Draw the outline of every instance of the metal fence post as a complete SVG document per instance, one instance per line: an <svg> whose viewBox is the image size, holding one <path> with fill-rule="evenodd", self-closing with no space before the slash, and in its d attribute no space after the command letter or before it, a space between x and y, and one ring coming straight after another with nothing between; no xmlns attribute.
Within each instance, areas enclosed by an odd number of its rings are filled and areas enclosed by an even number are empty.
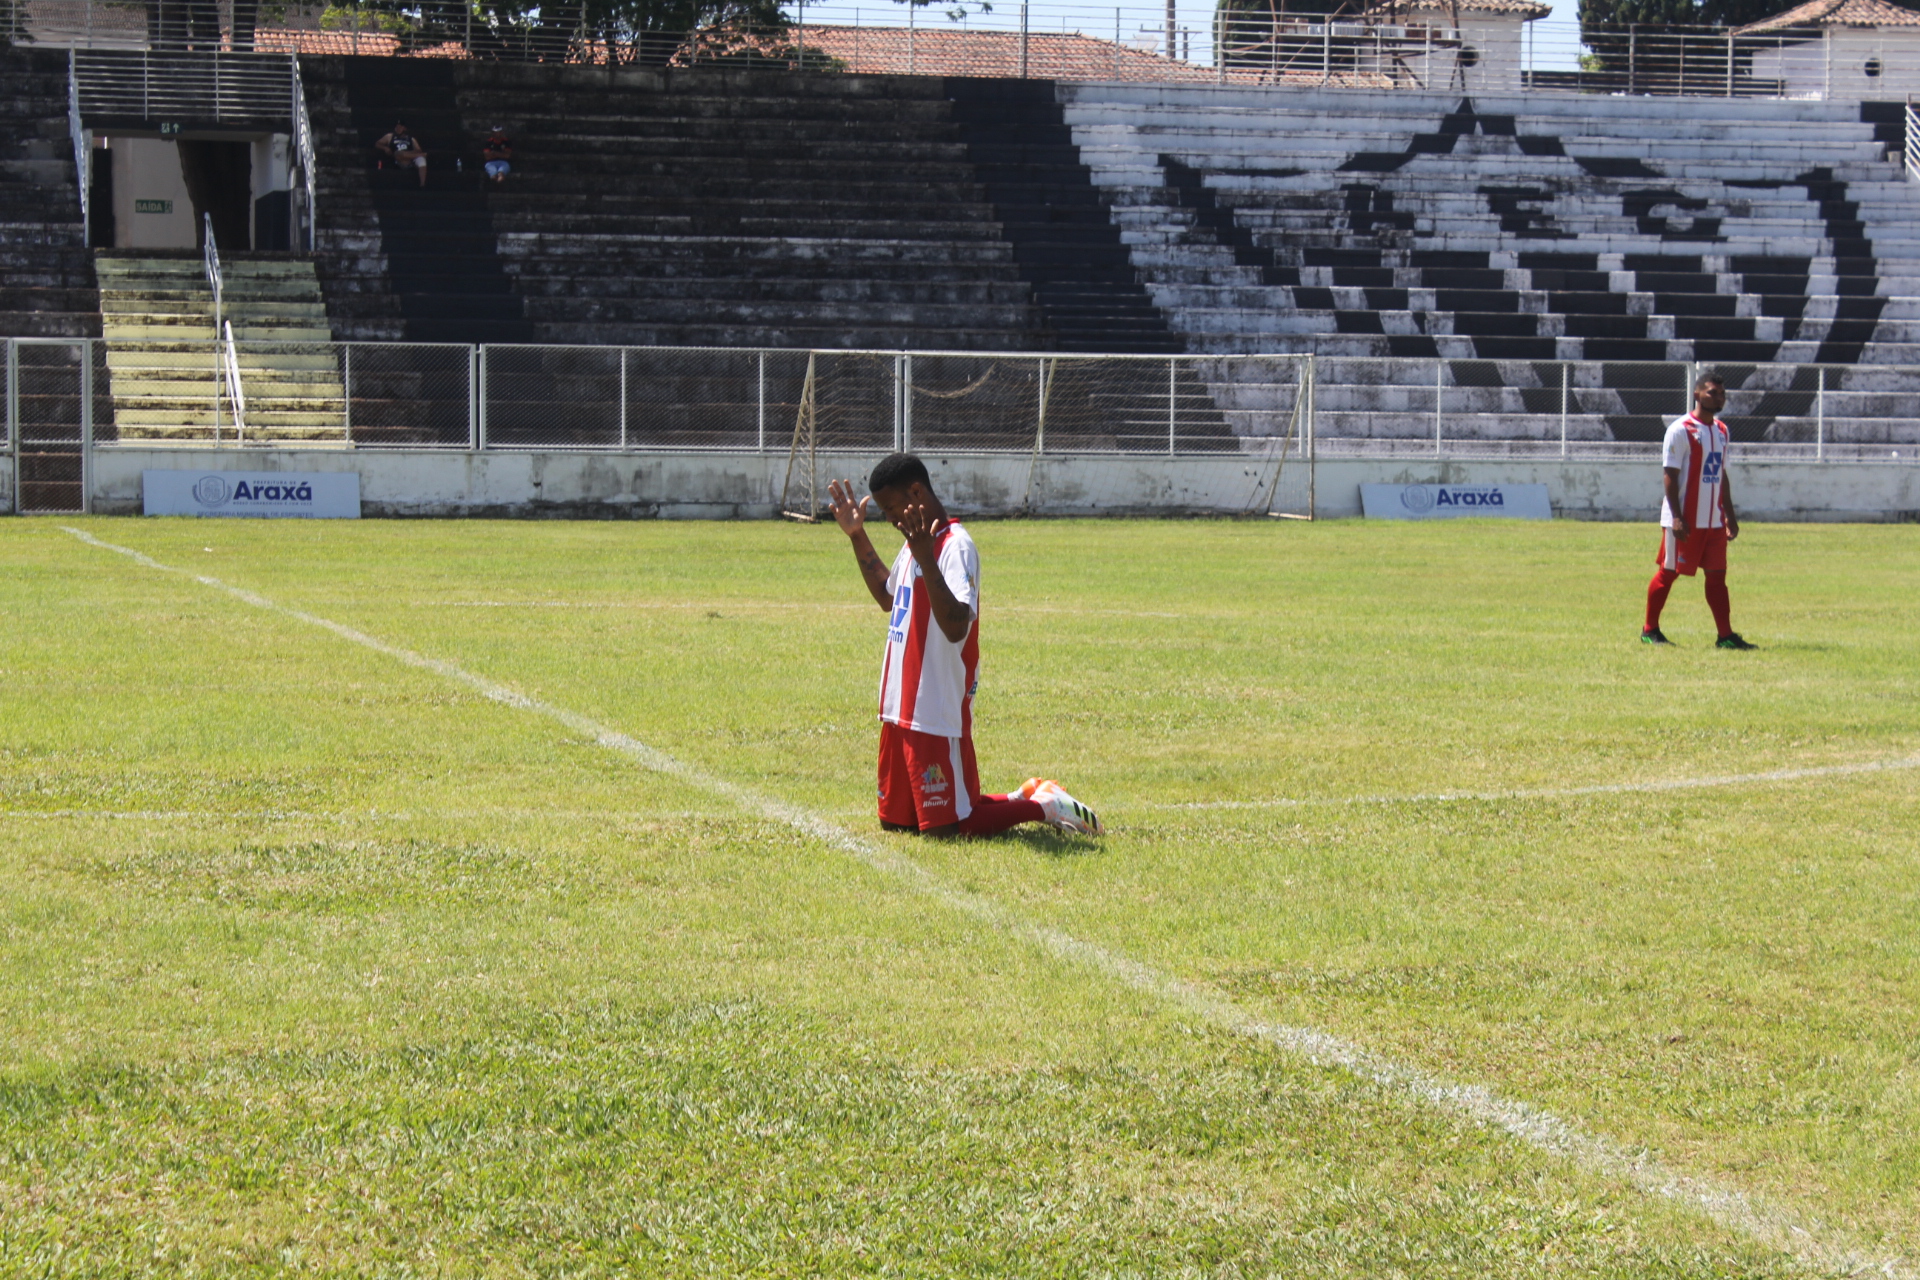
<svg viewBox="0 0 1920 1280"><path fill-rule="evenodd" d="M913 355L909 352L901 356L903 373L901 385L902 406L901 423L901 443L900 447L903 452L913 452L913 432L912 428L913 408L912 396L913 380Z"/></svg>
<svg viewBox="0 0 1920 1280"><path fill-rule="evenodd" d="M14 514L21 514L21 466L20 429L17 392L18 378L17 342L9 337L6 341L7 388L6 393L7 447L13 463L9 510Z"/></svg>
<svg viewBox="0 0 1920 1280"><path fill-rule="evenodd" d="M1178 366L1177 357L1170 357L1168 373L1168 412L1167 419L1168 441L1167 453L1170 457L1176 454L1176 438L1177 372Z"/></svg>
<svg viewBox="0 0 1920 1280"><path fill-rule="evenodd" d="M483 451L487 448L486 429L486 404L484 390L486 363L486 346L477 344L469 350L469 448L478 451Z"/></svg>
<svg viewBox="0 0 1920 1280"><path fill-rule="evenodd" d="M1560 433L1561 453L1564 458L1569 453L1568 433L1568 425L1570 390L1570 363L1563 361L1560 415Z"/></svg>
<svg viewBox="0 0 1920 1280"><path fill-rule="evenodd" d="M346 443L351 444L352 440L352 368L351 359L352 343L343 343L343 435Z"/></svg>
<svg viewBox="0 0 1920 1280"><path fill-rule="evenodd" d="M1824 400L1826 379L1824 365L1818 368L1818 380L1816 394L1816 461L1824 461Z"/></svg>
<svg viewBox="0 0 1920 1280"><path fill-rule="evenodd" d="M9 447L17 463L19 451L19 372L17 340L9 337L6 341L6 375L7 385L5 410Z"/></svg>
<svg viewBox="0 0 1920 1280"><path fill-rule="evenodd" d="M1436 458L1442 456L1443 414L1444 361L1436 364L1435 400L1434 411L1434 446Z"/></svg>
<svg viewBox="0 0 1920 1280"><path fill-rule="evenodd" d="M90 514L93 482L94 416L93 393L93 339L81 339L80 399L81 457L81 509L83 514Z"/></svg>
<svg viewBox="0 0 1920 1280"><path fill-rule="evenodd" d="M629 441L628 428L628 349L624 346L619 349L619 392L620 400L619 415L620 447L623 451L627 449Z"/></svg>
<svg viewBox="0 0 1920 1280"><path fill-rule="evenodd" d="M1306 359L1306 371L1308 402L1308 410L1305 416L1305 428L1307 432L1309 489L1308 496L1308 514L1310 521L1316 517L1317 443L1317 362L1315 354L1310 352Z"/></svg>
<svg viewBox="0 0 1920 1280"><path fill-rule="evenodd" d="M757 452L765 453L766 448L766 352L762 351L758 353L757 406Z"/></svg>
<svg viewBox="0 0 1920 1280"><path fill-rule="evenodd" d="M903 367L904 353L896 353L894 357L893 398L893 448L896 452L902 450L903 408L903 380L905 375Z"/></svg>
<svg viewBox="0 0 1920 1280"><path fill-rule="evenodd" d="M1037 401L1035 449L1036 456L1044 453L1045 441L1046 412L1048 403L1047 359L1043 356L1038 359Z"/></svg>

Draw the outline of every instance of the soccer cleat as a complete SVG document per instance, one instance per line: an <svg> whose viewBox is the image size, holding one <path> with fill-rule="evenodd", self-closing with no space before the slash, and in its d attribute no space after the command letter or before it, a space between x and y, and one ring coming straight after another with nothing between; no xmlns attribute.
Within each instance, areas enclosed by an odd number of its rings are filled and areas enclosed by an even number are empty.
<svg viewBox="0 0 1920 1280"><path fill-rule="evenodd" d="M1730 633L1716 640L1716 648L1743 651L1756 650L1758 646L1747 641L1737 633Z"/></svg>
<svg viewBox="0 0 1920 1280"><path fill-rule="evenodd" d="M1640 638L1642 643L1654 645L1669 645L1673 643L1657 628L1643 629Z"/></svg>
<svg viewBox="0 0 1920 1280"><path fill-rule="evenodd" d="M1041 805L1045 821L1058 830L1094 836L1104 835L1104 828L1092 810L1072 797L1051 780L1039 780L1028 797Z"/></svg>
<svg viewBox="0 0 1920 1280"><path fill-rule="evenodd" d="M1037 777L1029 777L1016 791L1011 794L1009 798L1029 800L1034 799L1034 794L1042 784L1044 780Z"/></svg>

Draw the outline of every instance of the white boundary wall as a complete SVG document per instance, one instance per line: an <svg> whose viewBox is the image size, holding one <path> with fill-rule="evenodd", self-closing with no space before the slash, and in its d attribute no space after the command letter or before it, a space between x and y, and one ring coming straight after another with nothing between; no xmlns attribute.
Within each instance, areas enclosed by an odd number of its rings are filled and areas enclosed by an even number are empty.
<svg viewBox="0 0 1920 1280"><path fill-rule="evenodd" d="M365 515L419 517L439 516L746 519L772 517L788 465L784 456L676 453L379 451L141 448L96 449L92 469L92 510L102 514L139 514L142 470L153 468L266 471L355 471L360 474ZM1059 514L1178 514L1202 505L1200 494L1236 491L1255 459L1138 457L929 454L937 489L961 512L1018 513L1030 483L1047 494L1046 509ZM1572 460L1321 459L1315 473L1317 515L1323 518L1357 517L1361 483L1546 484L1558 518L1651 521L1658 511L1659 471L1652 459ZM1904 462L1739 461L1732 465L1734 493L1742 516L1761 521L1920 521L1920 466ZM835 454L821 459L821 472L862 477L879 455ZM0 510L14 511L14 461L0 457Z"/></svg>

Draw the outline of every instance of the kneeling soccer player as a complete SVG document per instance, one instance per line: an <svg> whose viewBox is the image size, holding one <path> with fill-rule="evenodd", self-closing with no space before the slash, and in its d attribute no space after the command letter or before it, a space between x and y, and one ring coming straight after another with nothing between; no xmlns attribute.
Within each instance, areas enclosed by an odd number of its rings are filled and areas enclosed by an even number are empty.
<svg viewBox="0 0 1920 1280"><path fill-rule="evenodd" d="M1103 830L1095 814L1049 780L1031 779L1011 796L981 793L971 734L971 707L978 671L979 556L973 540L959 522L950 518L932 489L925 465L912 454L896 453L878 463L869 477L870 498L906 540L889 571L864 529L865 505L850 480L833 481L829 487L833 517L849 538L864 581L889 621L880 687L879 816L883 828L939 836L994 834L1025 822L1045 822L1060 830L1097 835Z"/></svg>
<svg viewBox="0 0 1920 1280"><path fill-rule="evenodd" d="M1694 409L1668 427L1663 446L1663 484L1662 536L1656 571L1648 586L1645 620L1641 637L1644 644L1669 644L1659 625L1668 594L1677 577L1704 571L1706 598L1718 629L1717 648L1740 650L1756 648L1732 629L1726 577L1728 543L1738 536L1739 526L1726 469L1729 432L1717 415L1726 403L1726 390L1720 378L1708 373L1693 386Z"/></svg>

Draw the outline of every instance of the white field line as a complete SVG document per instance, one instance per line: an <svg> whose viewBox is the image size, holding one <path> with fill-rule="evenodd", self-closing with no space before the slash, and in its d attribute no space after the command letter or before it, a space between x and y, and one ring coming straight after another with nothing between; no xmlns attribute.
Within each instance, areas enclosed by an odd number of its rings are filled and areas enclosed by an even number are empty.
<svg viewBox="0 0 1920 1280"><path fill-rule="evenodd" d="M1502 1097L1486 1086L1456 1083L1325 1032L1263 1021L1216 994L1122 953L1020 917L990 898L949 885L885 844L863 839L806 810L690 765L584 715L509 688L440 659L424 655L210 577L167 566L131 549L104 542L81 530L62 527L79 540L159 571L182 574L248 604L327 630L345 640L473 689L492 700L551 719L654 772L685 782L840 850L873 869L954 910L1071 964L1098 973L1196 1020L1282 1048L1320 1066L1341 1068L1394 1094L1420 1101L1446 1113L1497 1128L1541 1151L1562 1157L1586 1172L1627 1182L1645 1193L1691 1208L1723 1227L1788 1255L1820 1272L1920 1280L1905 1258L1865 1256L1786 1210L1731 1187L1670 1170L1646 1151L1629 1149L1529 1103Z"/></svg>
<svg viewBox="0 0 1920 1280"><path fill-rule="evenodd" d="M0 821L33 819L77 821L88 820L138 822L319 822L341 824L375 822L433 820L437 821L556 820L602 823L711 819L712 810L678 810L619 811L523 808L503 808L317 811L269 809L195 810L106 810L71 808L37 810L0 807Z"/></svg>
<svg viewBox="0 0 1920 1280"><path fill-rule="evenodd" d="M1751 773L1653 780L1559 788L1397 795L1186 802L1144 802L1129 806L1112 806L1117 810L1233 810L1327 806L1355 806L1575 798L1598 795L1671 792L1698 789L1757 785L1920 768L1920 755L1878 761L1784 769Z"/></svg>
<svg viewBox="0 0 1920 1280"><path fill-rule="evenodd" d="M546 609L666 611L840 611L872 612L876 606L864 601L833 601L811 602L738 600L706 602L688 601L661 601L471 600L449 601L414 600L408 603L411 608ZM1225 615L1010 604L996 604L989 608L990 616L1019 616L1029 614L1064 614L1082 616L1116 616L1192 620L1219 618Z"/></svg>

